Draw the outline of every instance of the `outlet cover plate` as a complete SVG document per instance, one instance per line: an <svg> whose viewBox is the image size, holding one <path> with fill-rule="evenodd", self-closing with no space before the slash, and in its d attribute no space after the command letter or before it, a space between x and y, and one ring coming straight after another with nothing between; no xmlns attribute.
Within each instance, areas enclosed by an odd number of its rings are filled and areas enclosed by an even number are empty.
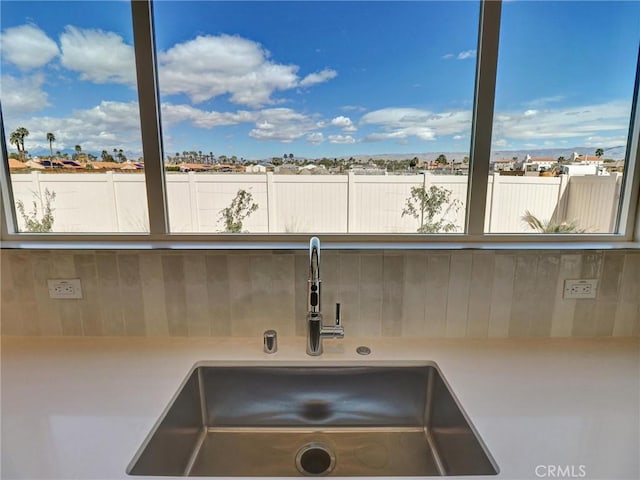
<svg viewBox="0 0 640 480"><path fill-rule="evenodd" d="M81 279L50 279L48 281L47 280L50 298L55 299L82 299Z"/></svg>
<svg viewBox="0 0 640 480"><path fill-rule="evenodd" d="M568 279L564 281L564 292L563 299L595 299L597 295L598 279Z"/></svg>

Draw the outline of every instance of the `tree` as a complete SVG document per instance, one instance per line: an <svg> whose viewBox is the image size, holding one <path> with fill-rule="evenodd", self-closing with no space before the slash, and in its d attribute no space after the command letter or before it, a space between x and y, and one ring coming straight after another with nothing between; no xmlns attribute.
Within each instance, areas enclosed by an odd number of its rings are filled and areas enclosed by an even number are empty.
<svg viewBox="0 0 640 480"><path fill-rule="evenodd" d="M105 150L104 149L101 153L101 158L103 162L115 162L114 157Z"/></svg>
<svg viewBox="0 0 640 480"><path fill-rule="evenodd" d="M21 158L21 149L20 136L18 132L14 131L10 133L9 143L15 145L18 152L18 154Z"/></svg>
<svg viewBox="0 0 640 480"><path fill-rule="evenodd" d="M81 145L78 144L74 146L75 153L72 158L76 161L79 157L80 152L81 154L82 149Z"/></svg>
<svg viewBox="0 0 640 480"><path fill-rule="evenodd" d="M26 154L24 140L29 134L29 131L24 127L18 127L15 131L11 132L10 137L10 144L14 144L18 151L20 157L24 162L25 152Z"/></svg>
<svg viewBox="0 0 640 480"><path fill-rule="evenodd" d="M49 143L50 149L50 158L54 158L53 157L52 143L56 140L54 134L50 132L46 133L46 138Z"/></svg>
<svg viewBox="0 0 640 480"><path fill-rule="evenodd" d="M604 154L604 150L601 148L599 148L595 150L595 154L598 159Z"/></svg>
<svg viewBox="0 0 640 480"><path fill-rule="evenodd" d="M224 232L233 233L238 233L242 232L243 225L243 221L258 209L258 204L253 202L252 194L243 189L239 189L236 195L229 206L220 211L220 218L223 222L225 227Z"/></svg>
<svg viewBox="0 0 640 480"><path fill-rule="evenodd" d="M21 148L23 156L23 160L26 152L25 147L24 139L28 136L29 136L29 131L24 127L19 127L17 130L20 136Z"/></svg>
<svg viewBox="0 0 640 480"><path fill-rule="evenodd" d="M402 212L402 218L406 215L412 216L420 221L420 227L417 229L418 233L425 233L452 232L456 230L458 226L444 218L451 212L457 212L461 206L461 202L456 199L452 201L450 199L452 192L442 187L432 186L427 190L424 186L411 187L411 196L406 200L406 205Z"/></svg>
<svg viewBox="0 0 640 480"><path fill-rule="evenodd" d="M447 164L448 162L446 156L443 154L441 154L437 157L436 162L436 163L441 164Z"/></svg>
<svg viewBox="0 0 640 480"><path fill-rule="evenodd" d="M51 205L56 196L55 192L45 189L44 194L44 202L40 195L34 194L36 198L33 202L33 208L31 212L27 213L23 203L20 199L16 203L16 209L23 219L25 224L25 230L29 232L35 232L40 233L51 232L54 222L53 212L54 210ZM37 201L39 201L42 212L42 217L38 219L38 208Z"/></svg>
<svg viewBox="0 0 640 480"><path fill-rule="evenodd" d="M578 227L575 221L565 222L558 222L554 220L541 220L534 216L530 211L526 210L524 215L520 218L531 228L540 233L584 233L585 230Z"/></svg>

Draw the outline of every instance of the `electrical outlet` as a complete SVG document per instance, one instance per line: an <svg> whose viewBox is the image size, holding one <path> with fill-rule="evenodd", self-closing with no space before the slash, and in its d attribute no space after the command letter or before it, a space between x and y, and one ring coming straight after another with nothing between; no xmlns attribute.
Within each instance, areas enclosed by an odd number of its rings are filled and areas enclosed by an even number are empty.
<svg viewBox="0 0 640 480"><path fill-rule="evenodd" d="M82 299L82 294L81 283L80 279L51 279L47 280L50 298L57 299Z"/></svg>
<svg viewBox="0 0 640 480"><path fill-rule="evenodd" d="M598 279L580 279L570 280L568 279L564 281L564 292L563 299L595 299L597 294L597 289Z"/></svg>

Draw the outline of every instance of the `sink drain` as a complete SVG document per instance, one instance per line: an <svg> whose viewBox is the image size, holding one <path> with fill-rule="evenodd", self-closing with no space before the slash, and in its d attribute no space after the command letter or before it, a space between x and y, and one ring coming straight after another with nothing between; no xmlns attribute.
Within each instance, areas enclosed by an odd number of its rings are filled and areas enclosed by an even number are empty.
<svg viewBox="0 0 640 480"><path fill-rule="evenodd" d="M310 443L300 448L296 455L296 466L299 472L305 475L316 476L326 475L332 471L335 465L335 456L329 451L327 447L319 443Z"/></svg>

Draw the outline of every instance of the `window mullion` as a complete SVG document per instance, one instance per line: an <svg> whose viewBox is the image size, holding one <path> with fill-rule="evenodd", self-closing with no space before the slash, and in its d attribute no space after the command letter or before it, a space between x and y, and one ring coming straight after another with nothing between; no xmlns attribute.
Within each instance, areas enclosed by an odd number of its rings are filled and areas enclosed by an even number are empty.
<svg viewBox="0 0 640 480"><path fill-rule="evenodd" d="M494 1L482 1L481 6L477 60L476 81L473 116L469 180L467 198L466 225L466 233L470 235L484 235L489 168L491 148L498 52L501 11L501 0Z"/></svg>
<svg viewBox="0 0 640 480"><path fill-rule="evenodd" d="M154 37L152 4L150 0L135 0L131 1L133 25L136 67L142 141L150 233L154 235L161 235L169 232L166 202L166 193L162 138L155 44Z"/></svg>
<svg viewBox="0 0 640 480"><path fill-rule="evenodd" d="M627 240L640 240L640 201L639 197L640 187L640 47L636 69L636 76L632 104L631 118L625 158L625 170L621 190L623 196L618 215L617 232L622 233Z"/></svg>
<svg viewBox="0 0 640 480"><path fill-rule="evenodd" d="M0 153L2 157L2 163L0 175L0 225L0 237L4 238L9 234L16 234L18 226L14 203L13 190L11 182L9 163L9 159L4 127L4 122L2 112L0 109Z"/></svg>

